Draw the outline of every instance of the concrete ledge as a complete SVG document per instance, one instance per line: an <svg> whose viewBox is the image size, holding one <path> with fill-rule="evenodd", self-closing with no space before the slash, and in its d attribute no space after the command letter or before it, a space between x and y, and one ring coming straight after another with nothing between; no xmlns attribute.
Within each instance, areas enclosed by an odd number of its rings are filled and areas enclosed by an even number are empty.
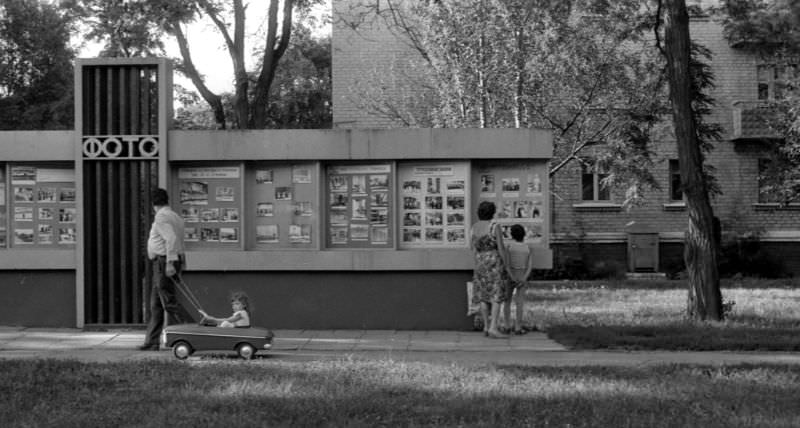
<svg viewBox="0 0 800 428"><path fill-rule="evenodd" d="M39 249L7 249L5 250L0 250L0 270L65 270L76 269L76 255L74 249L47 250Z"/></svg>
<svg viewBox="0 0 800 428"><path fill-rule="evenodd" d="M239 160L394 160L417 159L481 159L530 158L549 159L552 155L552 135L549 131L536 129L403 129L344 130L309 130L169 131L168 157L170 161ZM492 144L501 140L504 144Z"/></svg>
<svg viewBox="0 0 800 428"><path fill-rule="evenodd" d="M1 131L0 136L0 159L6 162L23 161L67 161L74 162L76 154L75 143L75 133L71 131Z"/></svg>

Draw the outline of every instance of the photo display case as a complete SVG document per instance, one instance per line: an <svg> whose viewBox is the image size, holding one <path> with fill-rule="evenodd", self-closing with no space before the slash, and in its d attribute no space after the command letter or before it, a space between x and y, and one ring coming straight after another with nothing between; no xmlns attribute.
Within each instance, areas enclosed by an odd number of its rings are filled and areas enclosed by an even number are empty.
<svg viewBox="0 0 800 428"><path fill-rule="evenodd" d="M7 230L8 220L6 212L6 173L5 175L6 170L4 165L0 165L0 249L7 247Z"/></svg>
<svg viewBox="0 0 800 428"><path fill-rule="evenodd" d="M3 240L16 249L33 248L74 248L76 241L76 194L74 169L59 165L9 164L9 186L1 185L0 190L4 204L6 199L6 188L8 188L8 211L2 206L3 225L9 222L12 227L8 236L3 226Z"/></svg>
<svg viewBox="0 0 800 428"><path fill-rule="evenodd" d="M327 166L327 180L325 200L326 204L326 247L331 248L393 248L393 229L392 202L394 198L393 191L393 169L390 163L377 163L373 164L335 164Z"/></svg>
<svg viewBox="0 0 800 428"><path fill-rule="evenodd" d="M398 198L400 230L400 248L441 247L466 247L470 213L469 195L468 162L422 162L416 163L398 164Z"/></svg>
<svg viewBox="0 0 800 428"><path fill-rule="evenodd" d="M505 160L503 161L481 161L473 163L472 178L472 191L475 211L482 201L493 201L496 207L495 220L502 226L505 238L510 239L509 228L518 223L526 229L525 243L547 246L549 233L549 202L548 198L549 180L546 161L536 160L515 161Z"/></svg>
<svg viewBox="0 0 800 428"><path fill-rule="evenodd" d="M178 196L172 205L178 205L178 213L185 220L184 239L187 249L220 248L242 248L242 226L241 213L243 196L242 187L242 165L231 165L229 166L206 166L180 167L177 171L177 192L172 192Z"/></svg>
<svg viewBox="0 0 800 428"><path fill-rule="evenodd" d="M249 198L245 217L251 220L250 234L253 238L252 247L257 249L288 248L316 248L315 230L319 215L318 198L319 178L316 163L310 162L293 164L269 162L247 164L246 186Z"/></svg>

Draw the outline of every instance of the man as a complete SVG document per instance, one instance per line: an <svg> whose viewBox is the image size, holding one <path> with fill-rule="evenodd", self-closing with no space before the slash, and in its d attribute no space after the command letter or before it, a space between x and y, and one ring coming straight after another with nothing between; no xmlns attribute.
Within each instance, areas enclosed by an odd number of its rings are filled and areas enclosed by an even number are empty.
<svg viewBox="0 0 800 428"><path fill-rule="evenodd" d="M159 188L152 192L152 202L155 212L155 217L150 232L147 245L148 257L153 267L153 282L150 299L150 318L147 328L144 344L139 347L140 350L158 350L161 332L164 326L165 319L164 312L166 311L169 318L168 323L173 324L182 322L179 311L181 307L176 298L175 291L175 286L171 278L181 272L184 261L184 249L183 245L184 229L184 220L170 208L168 194L166 190Z"/></svg>

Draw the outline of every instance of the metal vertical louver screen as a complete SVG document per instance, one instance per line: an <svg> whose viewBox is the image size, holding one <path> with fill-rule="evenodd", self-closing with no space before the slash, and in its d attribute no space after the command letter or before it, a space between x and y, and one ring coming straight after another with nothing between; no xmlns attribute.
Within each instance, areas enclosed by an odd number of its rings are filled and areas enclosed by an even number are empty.
<svg viewBox="0 0 800 428"><path fill-rule="evenodd" d="M123 156L101 156L83 159L83 184L85 324L139 324L147 321L147 310L150 288L150 265L146 261L146 241L153 215L150 200L150 192L158 183L158 159L138 156L134 153L123 153ZM122 139L127 136L150 136L158 134L158 65L104 65L82 67L82 137L102 141L109 138Z"/></svg>

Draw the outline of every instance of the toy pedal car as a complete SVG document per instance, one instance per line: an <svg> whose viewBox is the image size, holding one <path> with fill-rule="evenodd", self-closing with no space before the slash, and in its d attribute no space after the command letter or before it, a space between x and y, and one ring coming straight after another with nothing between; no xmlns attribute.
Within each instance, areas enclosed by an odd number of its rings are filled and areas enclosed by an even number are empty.
<svg viewBox="0 0 800 428"><path fill-rule="evenodd" d="M194 324L180 324L165 327L162 333L161 340L162 346L171 347L176 358L184 360L196 351L217 350L223 350L236 351L239 356L245 359L252 359L259 350L267 350L271 349L274 335L272 331L266 328L252 327L223 328L219 327Z"/></svg>

